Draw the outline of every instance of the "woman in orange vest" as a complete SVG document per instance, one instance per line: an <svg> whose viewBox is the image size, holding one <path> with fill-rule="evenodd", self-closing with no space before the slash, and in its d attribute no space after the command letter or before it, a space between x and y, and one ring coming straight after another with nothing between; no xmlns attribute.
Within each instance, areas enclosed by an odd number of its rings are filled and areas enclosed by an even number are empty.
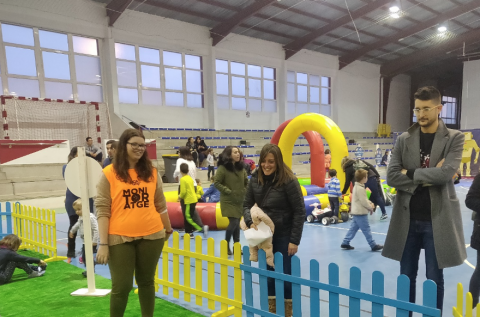
<svg viewBox="0 0 480 317"><path fill-rule="evenodd" d="M96 205L100 239L97 255L97 264L109 264L112 282L112 289L110 303L110 316L115 317L124 315L134 275L138 286L142 317L153 316L155 303L155 293L154 274L165 242L173 232L167 211L166 202L163 192L161 179L147 156L145 139L141 132L134 129L126 129L120 137L114 163L105 168L97 187Z"/></svg>

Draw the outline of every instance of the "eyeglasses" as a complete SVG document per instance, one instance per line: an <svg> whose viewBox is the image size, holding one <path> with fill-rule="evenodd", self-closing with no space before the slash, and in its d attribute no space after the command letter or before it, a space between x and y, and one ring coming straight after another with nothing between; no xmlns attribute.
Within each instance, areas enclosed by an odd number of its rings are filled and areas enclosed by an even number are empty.
<svg viewBox="0 0 480 317"><path fill-rule="evenodd" d="M130 143L127 142L127 144L130 144L133 149L138 149L140 148L144 150L146 149L146 144Z"/></svg>
<svg viewBox="0 0 480 317"><path fill-rule="evenodd" d="M419 114L422 112L424 113L428 113L432 110L436 108L440 107L440 104L439 106L431 107L427 107L422 109L416 108L413 109L414 114L418 115Z"/></svg>

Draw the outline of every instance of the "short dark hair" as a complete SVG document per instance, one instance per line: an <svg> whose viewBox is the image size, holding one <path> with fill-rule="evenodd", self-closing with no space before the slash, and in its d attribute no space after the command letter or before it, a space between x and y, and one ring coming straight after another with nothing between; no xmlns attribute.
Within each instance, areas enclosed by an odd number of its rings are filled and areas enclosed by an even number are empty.
<svg viewBox="0 0 480 317"><path fill-rule="evenodd" d="M355 180L356 182L360 182L362 180L366 177L367 177L368 173L367 171L363 169L360 169L355 172Z"/></svg>
<svg viewBox="0 0 480 317"><path fill-rule="evenodd" d="M86 139L87 143L90 139L93 139L91 137L87 137Z"/></svg>
<svg viewBox="0 0 480 317"><path fill-rule="evenodd" d="M188 174L189 170L188 164L184 163L183 162L180 166L180 169L181 173L186 174Z"/></svg>
<svg viewBox="0 0 480 317"><path fill-rule="evenodd" d="M324 153L325 154L330 154L331 153L330 149L326 149Z"/></svg>
<svg viewBox="0 0 480 317"><path fill-rule="evenodd" d="M329 176L332 177L336 176L337 175L337 171L334 169L330 169L329 172Z"/></svg>
<svg viewBox="0 0 480 317"><path fill-rule="evenodd" d="M441 95L438 89L432 86L427 86L419 88L415 93L414 96L415 101L416 100L428 101L430 100L435 104L440 104L441 102Z"/></svg>
<svg viewBox="0 0 480 317"><path fill-rule="evenodd" d="M111 139L107 141L106 144L107 145L112 144L116 141L113 139Z"/></svg>
<svg viewBox="0 0 480 317"><path fill-rule="evenodd" d="M195 178L195 182L198 183L196 184L201 183L201 180L197 178L196 180Z"/></svg>

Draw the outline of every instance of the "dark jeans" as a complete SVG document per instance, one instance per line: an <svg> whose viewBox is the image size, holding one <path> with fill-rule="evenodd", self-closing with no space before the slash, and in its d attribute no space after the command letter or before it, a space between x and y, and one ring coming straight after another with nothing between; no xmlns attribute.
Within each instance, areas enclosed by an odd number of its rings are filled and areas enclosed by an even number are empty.
<svg viewBox="0 0 480 317"><path fill-rule="evenodd" d="M369 177L367 183L365 183L365 187L369 188L371 192L370 198L369 200L376 206L380 206L382 213L382 214L386 214L385 205L385 201L382 193L381 193L379 188L380 186L375 176L371 176L373 177Z"/></svg>
<svg viewBox="0 0 480 317"><path fill-rule="evenodd" d="M77 234L76 231L73 236L73 238L70 238L68 233L68 246L67 255L69 257L75 257L75 252L76 244L75 242ZM79 217L79 216L75 214L71 216L69 216L69 225L68 232L69 234L70 232L72 228L76 223L78 221Z"/></svg>
<svg viewBox="0 0 480 317"><path fill-rule="evenodd" d="M154 313L155 299L155 272L164 244L164 238L153 240L140 239L112 246L109 247L109 267L111 275L112 287L110 302L110 317L123 317L128 300L129 295L133 287L133 280L135 272L136 283L138 284L138 294L141 310L141 314L135 312L135 315L145 317L153 317Z"/></svg>
<svg viewBox="0 0 480 317"><path fill-rule="evenodd" d="M32 269L27 263L23 262L14 262L12 261L7 263L3 272L0 272L0 285L4 284L9 282L16 268L19 268L23 270L28 274L30 274L34 271Z"/></svg>
<svg viewBox="0 0 480 317"><path fill-rule="evenodd" d="M207 172L208 179L210 179L210 175L211 173L213 177L215 174L215 166L210 166L209 164L208 169L208 174Z"/></svg>
<svg viewBox="0 0 480 317"><path fill-rule="evenodd" d="M194 152L191 152L193 159L193 160L198 168L198 153L196 151L192 151Z"/></svg>
<svg viewBox="0 0 480 317"><path fill-rule="evenodd" d="M203 223L195 208L196 204L189 204L189 210L187 215L187 205L185 204L183 199L181 199L180 202L182 211L184 218L184 223L185 233L187 234L191 234L197 230L199 230L203 229Z"/></svg>
<svg viewBox="0 0 480 317"><path fill-rule="evenodd" d="M332 210L333 214L333 216L339 216L339 198L337 197L330 197L329 195L328 199L329 197L330 206Z"/></svg>
<svg viewBox="0 0 480 317"><path fill-rule="evenodd" d="M274 236L272 241L273 245L273 254L280 252L283 256L283 264L284 274L291 275L291 260L292 256L288 256L288 248L290 237L286 236L276 237ZM275 279L271 278L267 278L268 290L268 296L276 296L275 287ZM284 282L284 299L292 299L292 284L289 282ZM267 270L274 271L273 267L267 266Z"/></svg>
<svg viewBox="0 0 480 317"><path fill-rule="evenodd" d="M86 263L85 246L83 243L82 248L82 256L85 267L86 267ZM95 255L97 252L97 246L92 246L92 250L94 257L95 260ZM94 260L94 264L95 266L95 262Z"/></svg>
<svg viewBox="0 0 480 317"><path fill-rule="evenodd" d="M93 155L87 154L85 155L89 157L90 157L99 162L102 163L103 153L98 153L96 157L91 156Z"/></svg>
<svg viewBox="0 0 480 317"><path fill-rule="evenodd" d="M477 262L476 267L473 274L472 275L469 286L469 291L472 295L473 299L473 308L475 308L479 301L480 285L480 252L477 251Z"/></svg>
<svg viewBox="0 0 480 317"><path fill-rule="evenodd" d="M225 239L229 245L231 237L233 236L233 239L234 243L239 242L240 240L240 218L228 217L229 221L229 224L226 230Z"/></svg>
<svg viewBox="0 0 480 317"><path fill-rule="evenodd" d="M400 262L400 274L406 275L410 280L410 302L414 303L416 298L416 280L418 269L419 258L421 249L425 249L426 273L426 277L436 283L437 287L437 308L442 310L443 306L444 292L444 282L443 269L439 268L436 256L434 242L432 223L429 221L410 220L410 226L401 261Z"/></svg>
<svg viewBox="0 0 480 317"><path fill-rule="evenodd" d="M205 160L206 156L204 153L205 152L199 152L198 155L199 166L201 166L202 162Z"/></svg>

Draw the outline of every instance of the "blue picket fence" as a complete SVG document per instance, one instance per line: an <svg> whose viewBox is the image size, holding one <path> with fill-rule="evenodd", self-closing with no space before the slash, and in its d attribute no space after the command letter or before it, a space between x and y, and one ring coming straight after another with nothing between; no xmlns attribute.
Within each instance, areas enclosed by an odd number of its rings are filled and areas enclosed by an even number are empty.
<svg viewBox="0 0 480 317"><path fill-rule="evenodd" d="M6 201L5 205L0 204L0 239L1 239L5 236L13 233L12 208L11 203Z"/></svg>
<svg viewBox="0 0 480 317"><path fill-rule="evenodd" d="M349 296L349 317L360 317L360 300L370 302L372 307L372 317L384 317L384 306L396 307L396 317L409 317L409 311L423 314L423 317L441 317L441 312L436 307L436 284L430 280L425 281L423 285L423 305L409 303L409 292L410 282L408 276L400 275L397 279L397 299L384 298L384 275L376 270L372 275L372 294L361 292L361 270L357 267L351 267L350 272L350 284L348 288L340 287L339 282L339 268L337 264L331 263L328 268L328 283L320 283L319 272L319 263L315 260L310 260L310 279L301 278L300 259L296 256L292 256L292 275L283 274L283 256L279 253L275 254L275 271L267 271L265 251L259 250L258 256L259 258L258 267L251 266L249 250L245 245L243 249L243 263L239 266L244 273L245 297L245 303L242 308L246 312L248 317L253 317L255 314L268 317L285 316L283 303L276 306L276 314L268 312L267 278L275 278L275 289L277 298L284 298L284 282L291 282L293 296L292 300L294 317L306 316L302 314L301 299L301 286L310 287L310 316L320 316L320 291L329 291L329 317L339 317L340 295ZM252 274L257 274L259 279L260 295L260 307L254 307L254 302Z"/></svg>

